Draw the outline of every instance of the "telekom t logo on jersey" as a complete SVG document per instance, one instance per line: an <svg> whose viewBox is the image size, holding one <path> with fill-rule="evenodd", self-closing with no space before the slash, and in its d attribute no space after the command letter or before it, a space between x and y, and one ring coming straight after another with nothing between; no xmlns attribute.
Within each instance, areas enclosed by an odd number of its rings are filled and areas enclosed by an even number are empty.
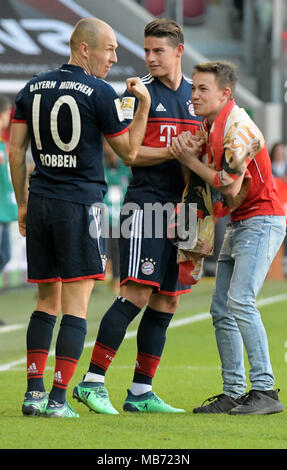
<svg viewBox="0 0 287 470"><path fill-rule="evenodd" d="M170 146L172 142L172 138L176 136L177 134L177 127L174 125L161 125L160 128L160 141L162 142L166 142L166 146L168 147Z"/></svg>

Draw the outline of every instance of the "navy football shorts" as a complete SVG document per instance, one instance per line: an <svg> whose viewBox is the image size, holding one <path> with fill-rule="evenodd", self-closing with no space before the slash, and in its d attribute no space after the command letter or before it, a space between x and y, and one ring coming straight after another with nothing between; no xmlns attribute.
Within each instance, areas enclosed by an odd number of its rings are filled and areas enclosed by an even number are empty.
<svg viewBox="0 0 287 470"><path fill-rule="evenodd" d="M142 209L136 209L126 214L121 213L120 222L121 233L120 242L120 283L122 285L129 281L133 281L137 283L153 286L156 293L173 296L189 292L191 291L191 287L181 285L178 280L177 248L168 240L166 236L168 217L166 213L159 217L154 214L152 215Z"/></svg>
<svg viewBox="0 0 287 470"><path fill-rule="evenodd" d="M100 216L98 208L57 199L47 198L30 193L28 203L26 240L27 238L28 281L37 283L46 282L55 282L59 281L67 282L92 278L104 280L105 258L105 250L104 241L100 235L100 229L95 233L95 228L100 227L99 222ZM94 235L90 237L90 231ZM93 231L90 230L92 224Z"/></svg>

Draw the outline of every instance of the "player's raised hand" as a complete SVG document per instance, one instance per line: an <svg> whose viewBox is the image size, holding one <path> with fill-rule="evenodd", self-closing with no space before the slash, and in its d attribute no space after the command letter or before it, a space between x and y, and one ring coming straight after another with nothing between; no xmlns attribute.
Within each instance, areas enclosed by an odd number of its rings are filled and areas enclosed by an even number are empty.
<svg viewBox="0 0 287 470"><path fill-rule="evenodd" d="M147 88L143 83L139 77L131 77L126 80L127 90L131 93L132 93L139 99L137 100L146 101L144 102L150 103L151 100L150 95Z"/></svg>

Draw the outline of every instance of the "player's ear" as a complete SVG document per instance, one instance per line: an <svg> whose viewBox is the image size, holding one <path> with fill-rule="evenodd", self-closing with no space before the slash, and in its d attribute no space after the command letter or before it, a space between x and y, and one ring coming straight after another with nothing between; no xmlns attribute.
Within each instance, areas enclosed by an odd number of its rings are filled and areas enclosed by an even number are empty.
<svg viewBox="0 0 287 470"><path fill-rule="evenodd" d="M82 55L86 58L88 57L88 44L84 41L83 40L80 44L80 51Z"/></svg>
<svg viewBox="0 0 287 470"><path fill-rule="evenodd" d="M224 89L223 87L222 94L223 98L227 100L227 101L231 98L232 94L231 89L230 87L225 87Z"/></svg>
<svg viewBox="0 0 287 470"><path fill-rule="evenodd" d="M178 43L177 49L177 53L179 57L181 57L184 51L184 44L180 43L179 45Z"/></svg>

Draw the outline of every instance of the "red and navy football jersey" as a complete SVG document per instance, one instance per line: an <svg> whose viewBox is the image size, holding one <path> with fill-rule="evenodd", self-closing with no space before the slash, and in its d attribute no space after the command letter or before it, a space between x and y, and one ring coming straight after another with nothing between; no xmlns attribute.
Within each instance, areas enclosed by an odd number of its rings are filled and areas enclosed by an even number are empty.
<svg viewBox="0 0 287 470"><path fill-rule="evenodd" d="M158 79L149 74L141 79L147 87L151 96L151 104L145 136L142 145L152 147L163 147L172 145L172 139L184 131L191 131L193 134L200 129L201 118L194 115L193 105L191 99L191 86L192 80L183 77L180 87L175 91L165 85ZM182 174L181 166L179 162L175 160L171 160L154 166L136 167L132 167L132 172L133 176L126 195L126 201L141 203L157 201L164 203L169 202L177 203L181 200L185 185ZM122 99L122 110L126 119L132 119L137 106L137 100L126 92Z"/></svg>
<svg viewBox="0 0 287 470"><path fill-rule="evenodd" d="M36 76L19 92L16 98L16 109L13 122L27 122L31 139L31 150L35 165L35 169L30 178L30 191L38 195L80 203L89 204L102 201L106 190L103 161L102 135L113 136L126 132L128 128L121 114L120 101L114 89L105 81L89 75L79 66L65 64L59 68Z"/></svg>

